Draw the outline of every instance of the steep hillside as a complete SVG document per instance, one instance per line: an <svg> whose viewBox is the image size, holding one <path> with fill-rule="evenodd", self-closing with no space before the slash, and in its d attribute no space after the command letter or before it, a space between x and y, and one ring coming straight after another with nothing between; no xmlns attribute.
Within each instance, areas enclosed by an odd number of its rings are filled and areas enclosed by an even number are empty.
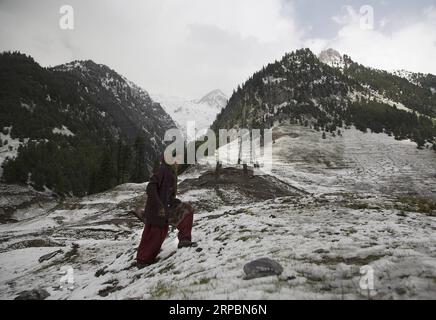
<svg viewBox="0 0 436 320"><path fill-rule="evenodd" d="M169 115L164 111L160 105L152 100L147 92L137 86L105 65L97 64L89 60L87 61L77 61L52 68L53 72L62 72L71 74L79 78L81 83L84 87L79 88L78 94L84 94L91 98L95 105L103 116L106 125L111 125L118 130L117 134L122 135L130 140L134 140L139 134L147 134L147 140L151 140L150 148L158 148L162 146L162 141L166 130L173 127L174 123Z"/></svg>
<svg viewBox="0 0 436 320"><path fill-rule="evenodd" d="M60 194L71 193L78 195L101 191L118 183L131 180L144 181L154 162L164 147L163 139L165 130L175 126L169 115L158 104L153 102L147 93L104 65L98 65L91 61L75 62L53 68L42 68L30 57L17 53L1 53L0 58L0 128L2 132L1 159L3 162L3 180L9 183L31 184L38 190L50 189Z"/></svg>
<svg viewBox="0 0 436 320"><path fill-rule="evenodd" d="M269 128L277 121L289 120L330 134L338 134L336 130L353 125L363 131L370 129L375 132L385 132L399 139L412 139L422 148L427 142L432 143L436 134L436 129L432 119L436 116L436 97L429 88L412 83L405 79L384 71L368 68L354 62L348 56L341 56L333 50L322 53L319 59L308 49L302 49L286 55L280 60L270 64L254 74L242 87L238 87L230 99L228 105L218 116L213 125L214 129L235 127L262 128Z"/></svg>

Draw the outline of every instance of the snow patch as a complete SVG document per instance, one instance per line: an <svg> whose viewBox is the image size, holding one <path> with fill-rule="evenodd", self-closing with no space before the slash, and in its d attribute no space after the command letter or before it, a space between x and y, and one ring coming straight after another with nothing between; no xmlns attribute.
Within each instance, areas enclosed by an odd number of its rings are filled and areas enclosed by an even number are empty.
<svg viewBox="0 0 436 320"><path fill-rule="evenodd" d="M417 112L413 110L406 107L403 103L395 101L386 97L380 93L376 90L372 89L369 85L364 85L363 87L369 92L365 93L357 91L348 92L348 96L353 102L357 101L361 98L368 100L374 98L377 102L381 103L386 104L392 107L396 107L397 109L412 113Z"/></svg>
<svg viewBox="0 0 436 320"><path fill-rule="evenodd" d="M66 126L62 125L62 127L60 128L55 127L52 131L53 134L57 134L67 136L75 136L75 134L69 130Z"/></svg>
<svg viewBox="0 0 436 320"><path fill-rule="evenodd" d="M32 113L34 110L36 106L35 105L33 102L29 105L29 104L22 102L21 101L20 105L27 110Z"/></svg>
<svg viewBox="0 0 436 320"><path fill-rule="evenodd" d="M286 78L281 77L277 78L272 76L269 76L262 79L262 80L264 84L278 84L282 82L286 81Z"/></svg>
<svg viewBox="0 0 436 320"><path fill-rule="evenodd" d="M19 138L15 138L15 139L11 137L11 133L13 128L12 126L6 127L0 132L0 140L2 141L2 145L0 148L0 177L2 176L3 170L2 166L4 162L8 159L15 159L18 152L18 148L22 145L27 143L29 139L23 139L21 143ZM9 132L6 135L2 132L7 132L5 131Z"/></svg>

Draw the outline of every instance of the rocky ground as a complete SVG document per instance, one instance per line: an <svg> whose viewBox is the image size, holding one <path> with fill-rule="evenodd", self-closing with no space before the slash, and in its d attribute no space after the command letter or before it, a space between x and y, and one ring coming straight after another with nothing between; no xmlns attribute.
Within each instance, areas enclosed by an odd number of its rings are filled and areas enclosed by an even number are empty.
<svg viewBox="0 0 436 320"><path fill-rule="evenodd" d="M15 192L15 196L2 192L2 204L8 202L8 215L0 226L0 299L30 298L22 292L34 289L33 297L52 299L316 299L401 299L436 298L436 219L435 215L436 155L429 150L418 150L411 142L399 142L388 136L367 134L348 129L341 137L322 139L320 134L307 128L284 126L278 129L281 133L273 147L274 166L271 174L244 175L239 167L224 168L218 178L206 160L182 175L179 190L181 200L192 202L196 210L193 238L200 243L198 248L177 250L177 234L172 230L164 244L157 263L139 271L134 265L135 251L140 239L142 224L129 210L144 202L145 185L126 184L104 193L80 199L68 199L61 202L46 200L46 195ZM284 271L279 275L248 279L243 267L249 262L264 257L279 263ZM374 274L374 290L362 290L362 272L369 268Z"/></svg>

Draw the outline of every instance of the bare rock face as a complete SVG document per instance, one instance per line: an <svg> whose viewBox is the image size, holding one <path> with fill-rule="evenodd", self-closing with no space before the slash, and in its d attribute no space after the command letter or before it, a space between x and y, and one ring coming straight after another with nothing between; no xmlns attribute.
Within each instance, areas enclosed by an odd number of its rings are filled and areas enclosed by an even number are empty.
<svg viewBox="0 0 436 320"><path fill-rule="evenodd" d="M14 300L43 300L50 296L50 295L46 290L42 289L32 289L34 290L29 290L21 292L18 295Z"/></svg>
<svg viewBox="0 0 436 320"><path fill-rule="evenodd" d="M333 66L333 65L338 64L342 61L343 58L339 52L335 50L330 48L321 52L318 57L319 57L320 61Z"/></svg>
<svg viewBox="0 0 436 320"><path fill-rule="evenodd" d="M246 264L243 269L246 275L245 279L247 280L264 277L276 275L280 275L283 271L283 267L277 262L268 258L260 258L262 259L255 260Z"/></svg>

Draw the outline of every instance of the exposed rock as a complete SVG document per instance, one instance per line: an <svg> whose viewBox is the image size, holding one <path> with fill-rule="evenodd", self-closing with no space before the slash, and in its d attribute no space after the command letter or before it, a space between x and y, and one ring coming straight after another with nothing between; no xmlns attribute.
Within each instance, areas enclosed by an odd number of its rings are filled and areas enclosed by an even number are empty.
<svg viewBox="0 0 436 320"><path fill-rule="evenodd" d="M63 250L58 250L42 256L37 260L41 263L43 262L51 259L55 256L60 253L63 253Z"/></svg>
<svg viewBox="0 0 436 320"><path fill-rule="evenodd" d="M247 280L252 279L275 275L280 275L283 271L283 267L277 262L268 258L260 258L262 259L255 260L246 264L243 269L246 275L245 279Z"/></svg>
<svg viewBox="0 0 436 320"><path fill-rule="evenodd" d="M20 292L18 295L14 300L43 300L50 296L50 295L46 290L42 289L32 289L34 290L29 290Z"/></svg>
<svg viewBox="0 0 436 320"><path fill-rule="evenodd" d="M321 254L325 254L329 253L329 251L324 249L318 249L314 251L314 253Z"/></svg>
<svg viewBox="0 0 436 320"><path fill-rule="evenodd" d="M240 197L234 198L234 195L238 193L245 195L250 199L260 199L264 200L273 199L280 197L297 196L305 193L305 191L298 189L275 177L266 175L262 176L258 175L254 175L252 171L247 175L243 175L243 170L238 168L227 167L220 170L219 179L216 179L214 171L206 171L200 176L194 179L186 179L181 182L178 189L182 193L194 189L214 189L217 194L223 202L229 205L241 203ZM225 192L220 191L225 190Z"/></svg>

